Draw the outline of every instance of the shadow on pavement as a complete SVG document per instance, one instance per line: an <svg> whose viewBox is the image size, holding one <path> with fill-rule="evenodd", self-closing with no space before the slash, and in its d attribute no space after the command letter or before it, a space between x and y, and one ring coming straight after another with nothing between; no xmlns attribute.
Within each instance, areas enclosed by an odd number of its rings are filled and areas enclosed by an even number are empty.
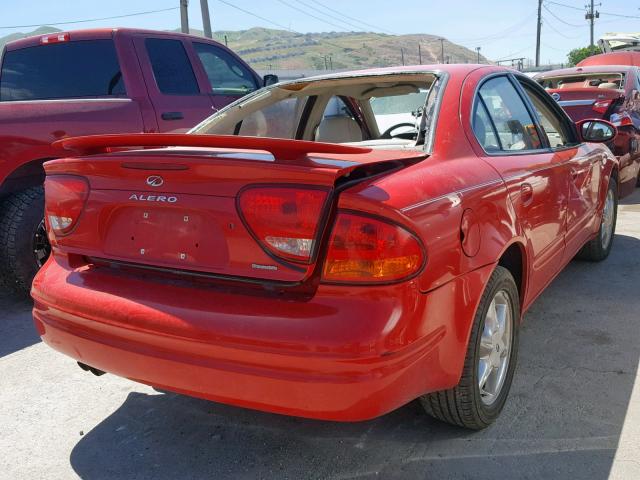
<svg viewBox="0 0 640 480"><path fill-rule="evenodd" d="M26 299L17 298L4 292L0 291L0 358L32 345L39 342L40 338L35 329L32 321L31 312L32 304L30 300Z"/></svg>
<svg viewBox="0 0 640 480"><path fill-rule="evenodd" d="M487 430L475 433L444 425L424 415L416 401L379 419L363 423L345 424L298 419L240 409L168 393L153 395L132 392L122 406L79 440L70 457L75 473L86 479L119 478L372 478L575 478L606 479L612 465L638 367L640 344L639 310L640 258L640 239L617 234L611 258L600 264L572 262L528 312L522 331L519 365L509 401L498 422Z"/></svg>

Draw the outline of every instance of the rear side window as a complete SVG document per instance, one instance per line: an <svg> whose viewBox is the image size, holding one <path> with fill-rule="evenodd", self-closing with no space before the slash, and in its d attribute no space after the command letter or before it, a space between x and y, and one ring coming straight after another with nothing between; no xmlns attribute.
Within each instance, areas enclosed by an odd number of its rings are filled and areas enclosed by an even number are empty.
<svg viewBox="0 0 640 480"><path fill-rule="evenodd" d="M542 144L534 122L518 92L507 77L495 77L485 82L479 90L479 95L495 128L498 137L499 145L502 150L516 151L521 150L533 150L542 148Z"/></svg>
<svg viewBox="0 0 640 480"><path fill-rule="evenodd" d="M161 93L172 95L191 95L200 93L196 78L183 44L180 40L149 38L145 40L145 44L152 68L156 83Z"/></svg>
<svg viewBox="0 0 640 480"><path fill-rule="evenodd" d="M486 152L500 150L499 143L492 123L486 110L486 108L482 102L477 101L475 105L475 109L473 117L473 122L472 126L477 139Z"/></svg>
<svg viewBox="0 0 640 480"><path fill-rule="evenodd" d="M193 44L196 52L207 74L213 93L220 95L235 95L242 96L259 88L257 84L254 76L250 70L236 59L232 54L227 51L208 44L194 42Z"/></svg>
<svg viewBox="0 0 640 480"><path fill-rule="evenodd" d="M89 40L37 46L5 52L0 75L0 101L34 100L113 96L122 96L126 94L121 72L114 45L112 40Z"/></svg>

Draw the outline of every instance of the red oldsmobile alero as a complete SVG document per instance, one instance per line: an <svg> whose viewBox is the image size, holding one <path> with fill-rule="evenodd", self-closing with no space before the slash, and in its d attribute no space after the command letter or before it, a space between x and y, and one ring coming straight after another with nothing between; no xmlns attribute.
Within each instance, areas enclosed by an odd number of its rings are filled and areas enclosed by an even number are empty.
<svg viewBox="0 0 640 480"><path fill-rule="evenodd" d="M355 72L277 84L258 91L221 110L186 135L144 134L71 138L56 142L68 157L46 163L46 217L53 255L33 282L35 324L44 341L95 373L106 371L164 389L249 408L314 418L351 421L377 417L419 397L427 412L444 421L476 429L490 425L504 406L516 364L519 326L523 313L575 254L592 261L605 260L612 246L617 211L617 160L603 143L615 138L616 128L604 120L584 120L576 125L534 80L498 66L440 65Z"/></svg>

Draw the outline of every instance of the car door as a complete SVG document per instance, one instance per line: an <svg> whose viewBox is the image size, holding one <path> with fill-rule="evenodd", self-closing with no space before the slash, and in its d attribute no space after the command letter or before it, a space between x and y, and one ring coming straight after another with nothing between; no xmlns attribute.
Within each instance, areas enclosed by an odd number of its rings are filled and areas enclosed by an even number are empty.
<svg viewBox="0 0 640 480"><path fill-rule="evenodd" d="M565 248L564 239L567 210L568 173L569 165L575 151L571 149L551 149L531 107L516 79L511 74L498 74L485 79L477 91L472 116L472 126L477 139L485 152L483 159L497 170L505 182L512 203L527 241L527 251L530 264L526 303L534 299L551 280L561 267Z"/></svg>
<svg viewBox="0 0 640 480"><path fill-rule="evenodd" d="M259 80L252 70L230 51L208 43L192 41L194 51L198 58L210 85L211 91L210 95L212 104L215 109L219 109L240 98L260 88Z"/></svg>
<svg viewBox="0 0 640 480"><path fill-rule="evenodd" d="M547 94L543 92L537 85L527 79L519 79L524 91L534 110L542 131L549 141L551 149L568 155L569 168L568 196L565 239L566 249L565 261L571 259L591 236L597 223L596 218L603 163L606 159L601 149L597 150L569 138L574 134L568 126L566 115L558 110L555 104L550 101Z"/></svg>
<svg viewBox="0 0 640 480"><path fill-rule="evenodd" d="M184 40L169 37L159 36L139 36L134 39L135 49L139 59L150 99L155 110L160 132L185 132L209 116L214 112L210 97L207 92L208 88L205 81L199 79L192 65L195 60L190 57L189 52L190 45Z"/></svg>

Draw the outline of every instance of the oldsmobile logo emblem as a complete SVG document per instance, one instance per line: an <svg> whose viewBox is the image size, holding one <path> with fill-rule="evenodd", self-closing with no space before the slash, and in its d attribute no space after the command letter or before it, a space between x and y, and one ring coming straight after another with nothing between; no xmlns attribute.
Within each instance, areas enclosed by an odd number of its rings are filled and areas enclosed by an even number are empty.
<svg viewBox="0 0 640 480"><path fill-rule="evenodd" d="M555 92L551 94L552 97L556 102L560 100L561 97L559 93Z"/></svg>
<svg viewBox="0 0 640 480"><path fill-rule="evenodd" d="M147 185L151 186L152 187L159 187L163 185L164 181L162 177L157 175L153 175L155 176L149 176L146 180Z"/></svg>

